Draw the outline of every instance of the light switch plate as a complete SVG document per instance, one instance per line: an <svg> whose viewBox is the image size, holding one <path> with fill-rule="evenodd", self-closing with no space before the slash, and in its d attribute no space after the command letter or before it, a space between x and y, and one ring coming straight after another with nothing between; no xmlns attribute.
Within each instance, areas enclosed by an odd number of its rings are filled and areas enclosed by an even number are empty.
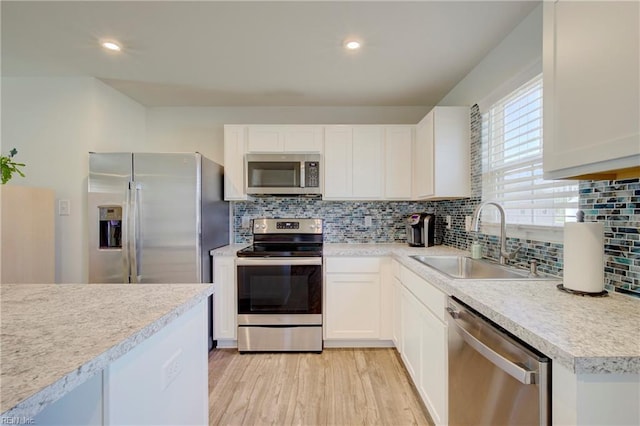
<svg viewBox="0 0 640 426"><path fill-rule="evenodd" d="M452 227L452 219L450 215L447 215L445 220L446 222L446 229L451 229Z"/></svg>
<svg viewBox="0 0 640 426"><path fill-rule="evenodd" d="M466 232L470 232L471 231L472 221L472 217L470 216L465 216L465 230Z"/></svg>
<svg viewBox="0 0 640 426"><path fill-rule="evenodd" d="M372 217L370 216L365 216L364 219L364 226L367 227L371 227L372 225Z"/></svg>
<svg viewBox="0 0 640 426"><path fill-rule="evenodd" d="M70 215L70 200L66 199L60 199L59 201L58 210L58 214L61 216L66 216Z"/></svg>

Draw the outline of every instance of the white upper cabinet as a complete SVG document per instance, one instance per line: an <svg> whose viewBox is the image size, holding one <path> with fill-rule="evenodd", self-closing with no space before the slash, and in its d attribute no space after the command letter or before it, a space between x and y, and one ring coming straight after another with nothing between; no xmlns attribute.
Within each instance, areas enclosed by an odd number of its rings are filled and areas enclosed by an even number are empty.
<svg viewBox="0 0 640 426"><path fill-rule="evenodd" d="M224 196L225 200L246 200L247 198L244 182L244 156L246 152L246 126L236 125L224 125Z"/></svg>
<svg viewBox="0 0 640 426"><path fill-rule="evenodd" d="M373 200L382 198L383 192L383 129L379 126L326 126L325 130L324 153L324 173L325 177L324 194L324 199L339 199L343 200L366 199Z"/></svg>
<svg viewBox="0 0 640 426"><path fill-rule="evenodd" d="M376 126L358 126L353 128L353 156L352 160L353 186L352 197L356 199L380 199L383 195L382 191L383 179L383 128Z"/></svg>
<svg viewBox="0 0 640 426"><path fill-rule="evenodd" d="M434 107L416 126L416 134L413 161L413 199L453 198L470 197L470 109L466 107Z"/></svg>
<svg viewBox="0 0 640 426"><path fill-rule="evenodd" d="M411 200L411 172L414 125L387 126L381 125L340 125L325 127L324 165L325 169L324 199L363 200Z"/></svg>
<svg viewBox="0 0 640 426"><path fill-rule="evenodd" d="M582 177L612 179L640 175L640 3L636 1L593 2L558 1L544 3L543 77L544 81L544 176L549 179Z"/></svg>
<svg viewBox="0 0 640 426"><path fill-rule="evenodd" d="M389 199L409 200L412 196L412 172L413 136L415 126L390 126L385 128L385 138L384 159L385 163L384 198Z"/></svg>
<svg viewBox="0 0 640 426"><path fill-rule="evenodd" d="M322 126L302 125L252 125L247 127L247 152L309 152L322 153L323 131Z"/></svg>
<svg viewBox="0 0 640 426"><path fill-rule="evenodd" d="M325 129L324 154L324 198L330 198L344 199L352 196L352 171L353 145L352 141L353 137L353 132L351 127L347 126L330 126Z"/></svg>

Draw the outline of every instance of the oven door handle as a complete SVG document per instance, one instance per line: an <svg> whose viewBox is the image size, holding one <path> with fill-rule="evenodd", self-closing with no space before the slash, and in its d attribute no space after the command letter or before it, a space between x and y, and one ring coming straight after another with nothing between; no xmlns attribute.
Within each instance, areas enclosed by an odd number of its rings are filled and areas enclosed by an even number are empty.
<svg viewBox="0 0 640 426"><path fill-rule="evenodd" d="M296 258L292 257L288 258L271 258L268 257L264 258L236 258L236 266L294 266L317 265L322 265L322 257L300 258L301 257Z"/></svg>

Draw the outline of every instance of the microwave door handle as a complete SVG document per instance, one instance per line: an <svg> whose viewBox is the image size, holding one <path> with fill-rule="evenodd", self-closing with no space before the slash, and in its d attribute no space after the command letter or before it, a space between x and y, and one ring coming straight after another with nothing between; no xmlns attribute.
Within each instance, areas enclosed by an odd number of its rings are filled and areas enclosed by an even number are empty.
<svg viewBox="0 0 640 426"><path fill-rule="evenodd" d="M300 187L303 188L305 187L305 163L306 162L302 161L300 163Z"/></svg>

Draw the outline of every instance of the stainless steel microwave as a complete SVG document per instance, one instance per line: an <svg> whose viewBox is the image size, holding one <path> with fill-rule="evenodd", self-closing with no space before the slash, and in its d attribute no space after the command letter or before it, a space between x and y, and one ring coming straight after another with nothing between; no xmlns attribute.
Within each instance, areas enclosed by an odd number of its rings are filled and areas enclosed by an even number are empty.
<svg viewBox="0 0 640 426"><path fill-rule="evenodd" d="M250 195L322 195L322 171L320 154L298 154L280 153L278 154L246 154L245 158L246 184L246 193Z"/></svg>

